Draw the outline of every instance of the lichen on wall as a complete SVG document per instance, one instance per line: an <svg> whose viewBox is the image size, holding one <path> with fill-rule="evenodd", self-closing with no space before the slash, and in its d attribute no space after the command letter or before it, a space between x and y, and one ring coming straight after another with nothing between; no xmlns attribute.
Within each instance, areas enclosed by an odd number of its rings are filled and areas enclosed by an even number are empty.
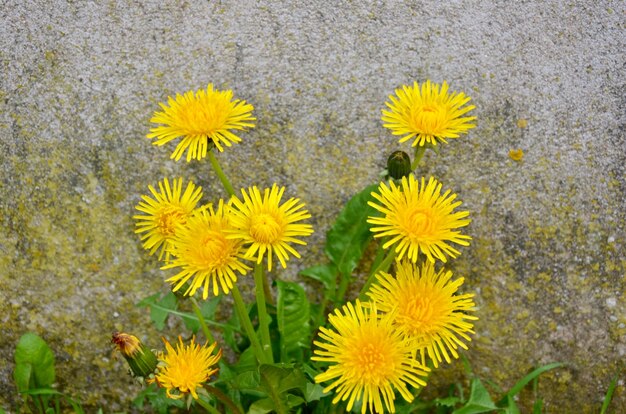
<svg viewBox="0 0 626 414"><path fill-rule="evenodd" d="M324 260L324 236L342 205L357 191L378 180L388 154L395 149L411 150L382 128L379 114L389 94L405 83L448 80L451 90L464 90L476 106L477 128L426 155L417 173L434 176L459 195L472 219L468 232L474 240L449 267L476 293L479 321L467 356L476 374L506 389L533 367L560 360L568 366L541 376L538 387L548 412L597 412L610 381L623 369L626 350L626 198L624 120L624 7L617 1L512 5L492 2L356 3L338 7L316 0L303 5L271 2L180 2L164 5L158 2L8 2L0 28L0 226L0 298L6 309L0 317L0 407L15 407L19 399L11 379L13 347L25 331L37 331L57 354L58 388L78 397L89 410L132 411L131 400L138 390L108 342L113 330L132 330L155 348L161 335L175 336L180 326L175 322L160 333L150 324L146 309L135 306L142 298L168 289L156 258L147 256L134 232L133 213L140 196L164 177L192 179L203 186L206 203L226 195L206 162L169 161L172 147L154 147L146 137L150 116L168 96L205 87L210 82L255 105L256 127L242 135L244 141L217 156L236 187L278 183L307 204L316 232L282 277L310 284L297 271ZM435 374L424 395L435 395L464 374L458 361ZM624 380L616 388L614 407L626 404ZM533 395L522 392L519 405L529 409Z"/></svg>

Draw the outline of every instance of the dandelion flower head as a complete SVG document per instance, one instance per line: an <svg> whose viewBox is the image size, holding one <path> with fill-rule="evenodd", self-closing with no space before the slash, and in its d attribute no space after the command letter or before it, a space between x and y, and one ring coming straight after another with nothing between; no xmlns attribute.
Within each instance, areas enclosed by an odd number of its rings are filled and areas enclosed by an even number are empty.
<svg viewBox="0 0 626 414"><path fill-rule="evenodd" d="M332 329L321 327L319 337L324 341L314 341L316 348L312 359L330 364L329 369L315 377L316 383L332 381L323 391L328 392L334 389L336 394L332 403L348 400L347 411L351 410L356 401L362 401L362 414L367 411L379 413L395 411L394 401L396 389L406 401L411 402L413 398L408 386L418 388L426 385L424 378L429 370L414 360L410 341L405 340L392 324L392 314L379 316L375 304L365 307L358 299L355 305L349 303L328 316Z"/></svg>
<svg viewBox="0 0 626 414"><path fill-rule="evenodd" d="M403 177L399 187L390 179L388 187L384 182L379 185L378 192L371 192L375 200L367 203L383 214L379 217L370 216L367 222L373 225L370 230L374 233L374 238L389 237L382 247L386 249L395 244L399 259L406 256L416 263L420 251L431 261L438 259L445 263L448 256L455 257L461 253L451 246L452 242L467 247L471 238L454 229L466 226L470 223L468 211L453 211L463 203L454 200L458 197L449 190L441 194L442 185L432 177L426 183L423 177L420 183L411 173L408 177Z"/></svg>
<svg viewBox="0 0 626 414"><path fill-rule="evenodd" d="M162 111L155 112L149 122L161 125L151 129L147 137L151 139L156 138L154 145L161 146L177 138L182 137L171 157L177 161L182 157L183 153L187 151L186 160L195 159L199 160L204 158L214 145L221 153L224 149L223 145L230 147L234 143L242 142L240 138L230 130L240 130L244 131L248 128L253 128L255 119L252 115L253 107L244 100L234 99L232 90L221 91L214 89L212 84L208 84L207 90L189 91L182 95L177 94L175 98L168 97L167 105L161 102Z"/></svg>
<svg viewBox="0 0 626 414"><path fill-rule="evenodd" d="M382 110L382 116L383 126L391 130L393 135L401 135L400 143L413 139L412 147L428 144L437 145L438 140L446 144L448 138L458 138L460 133L465 133L476 126L472 123L476 118L472 116L465 116L469 111L476 109L474 105L463 106L472 99L463 93L448 93L448 86L445 80L441 86L428 80L420 86L416 81L412 86L405 85L395 91L396 96L389 95L390 102L385 103L389 110Z"/></svg>
<svg viewBox="0 0 626 414"><path fill-rule="evenodd" d="M378 309L384 312L395 312L394 326L404 337L413 341L416 351L419 350L424 365L426 354L436 368L444 360L449 363L452 357L458 358L457 347L468 349L463 340L470 341L469 333L473 333L473 321L478 318L467 313L474 310L473 294L456 294L465 279L461 278L452 281L452 272L443 270L436 272L433 263L426 261L419 267L407 260L397 261L397 271L395 277L385 272L380 272L377 276L377 283L373 284L367 294L377 305Z"/></svg>
<svg viewBox="0 0 626 414"><path fill-rule="evenodd" d="M152 186L148 186L152 196L142 195L142 201L134 208L144 214L132 216L136 221L136 228L135 233L142 234L141 238L144 248L150 251L150 256L160 249L159 261L165 256L165 261L169 260L169 245L176 233L176 229L181 225L184 225L191 215L202 196L202 188L189 181L183 193L183 183L182 178L174 179L171 186L167 178L158 183L159 191Z"/></svg>
<svg viewBox="0 0 626 414"><path fill-rule="evenodd" d="M235 239L240 239L248 248L244 256L259 263L267 254L268 270L272 270L272 255L276 256L283 268L286 268L286 262L291 254L300 259L300 255L290 244L306 245L306 243L296 237L309 236L314 232L311 224L304 224L298 222L311 217L307 210L303 209L304 205L298 198L291 198L281 204L281 200L286 188L274 185L270 188L265 188L262 193L255 185L247 190L242 189L242 200L233 195L230 202L232 206L231 218L234 229L229 237Z"/></svg>
<svg viewBox="0 0 626 414"><path fill-rule="evenodd" d="M148 382L156 382L158 386L166 389L167 396L172 399L180 399L190 393L194 399L198 399L197 389L209 380L218 370L216 366L222 355L221 349L214 355L215 343L209 346L197 344L194 336L189 345L185 345L179 335L179 341L175 348L165 339L163 339L166 349L166 353L161 353L158 358L160 362L158 366L154 379Z"/></svg>
<svg viewBox="0 0 626 414"><path fill-rule="evenodd" d="M221 290L227 295L237 280L237 273L244 275L251 269L242 262L242 250L241 241L227 238L228 231L232 228L227 207L221 199L216 210L210 205L194 214L188 221L186 225L179 228L175 237L171 243L171 250L175 258L161 269L180 268L180 272L166 280L175 286L172 291L178 291L187 281L192 280L184 295L194 295L199 288L203 287L203 298L207 299L210 288L216 297Z"/></svg>

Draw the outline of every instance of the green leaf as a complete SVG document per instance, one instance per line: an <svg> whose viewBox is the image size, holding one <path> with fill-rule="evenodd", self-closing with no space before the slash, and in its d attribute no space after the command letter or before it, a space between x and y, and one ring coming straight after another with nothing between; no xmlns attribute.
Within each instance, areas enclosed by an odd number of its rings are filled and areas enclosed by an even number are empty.
<svg viewBox="0 0 626 414"><path fill-rule="evenodd" d="M501 400L497 402L498 407L502 407L506 405L508 400L508 397L512 397L516 395L531 381L542 374L548 371L557 368L562 367L566 364L560 363L552 363L541 367L534 370L519 381L505 394Z"/></svg>
<svg viewBox="0 0 626 414"><path fill-rule="evenodd" d="M334 292L336 285L337 268L332 264L325 265L321 265L310 267L299 272L302 275L318 281L322 283L326 292Z"/></svg>
<svg viewBox="0 0 626 414"><path fill-rule="evenodd" d="M374 184L369 186L351 198L340 213L331 229L327 232L326 252L328 256L336 266L339 271L344 277L348 277L356 267L362 256L364 251L372 237L367 220L368 216L373 216L377 214L377 210L367 204L367 202L372 200L371 193L377 189L378 184Z"/></svg>
<svg viewBox="0 0 626 414"><path fill-rule="evenodd" d="M160 299L159 300L160 294L155 294L144 299L137 304L138 307L148 306L150 309L150 317L155 326L158 330L162 330L165 326L165 322L169 314L176 310L177 306L177 300L175 295L173 292L169 292Z"/></svg>
<svg viewBox="0 0 626 414"><path fill-rule="evenodd" d="M479 379L476 377L471 380L469 401L462 407L453 411L453 414L474 414L490 412L498 409L491 398L487 390Z"/></svg>
<svg viewBox="0 0 626 414"><path fill-rule="evenodd" d="M310 305L304 289L296 283L277 280L276 283L278 291L277 308L277 318L278 328L280 335L280 345L281 361L286 362L293 359L297 361L301 362L303 358L303 349L308 349L310 345L311 330L310 321Z"/></svg>
<svg viewBox="0 0 626 414"><path fill-rule="evenodd" d="M14 372L14 379L20 392L24 392L30 389L37 388L45 388L50 387L55 380L55 358L53 353L44 340L34 333L26 333L20 339L16 347L14 358L16 364Z"/></svg>
<svg viewBox="0 0 626 414"><path fill-rule="evenodd" d="M256 401L249 407L248 414L264 414L272 412L275 412L274 407L274 401L270 398L264 398Z"/></svg>
<svg viewBox="0 0 626 414"><path fill-rule="evenodd" d="M507 396L507 402L505 406L503 407L504 409L504 413L509 414L520 414L520 411L512 396Z"/></svg>
<svg viewBox="0 0 626 414"><path fill-rule="evenodd" d="M281 414L289 412L289 408L292 408L289 403L287 391L296 389L300 391L300 394L304 395L306 391L306 386L307 382L302 371L291 364L262 364L259 368L262 389L265 391L273 403L273 409L276 413Z"/></svg>
<svg viewBox="0 0 626 414"><path fill-rule="evenodd" d="M614 391L617 385L617 383L619 376L616 376L612 381L610 384L602 404L601 410L600 414L605 414L607 411L610 405Z"/></svg>
<svg viewBox="0 0 626 414"><path fill-rule="evenodd" d="M315 384L308 382L306 384L305 394L304 394L306 402L310 402L317 401L331 393L324 393L323 391L324 387L319 384Z"/></svg>

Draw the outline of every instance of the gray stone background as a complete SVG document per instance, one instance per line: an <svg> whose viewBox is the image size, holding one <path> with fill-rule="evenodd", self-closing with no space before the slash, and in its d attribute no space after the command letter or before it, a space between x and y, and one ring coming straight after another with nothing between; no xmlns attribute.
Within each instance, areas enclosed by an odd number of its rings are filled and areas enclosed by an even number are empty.
<svg viewBox="0 0 626 414"><path fill-rule="evenodd" d="M323 237L342 205L354 193L376 180L390 151L409 148L383 129L379 113L393 89L414 81L448 81L452 90L467 92L476 106L477 129L445 146L439 156L429 152L418 173L435 176L455 192L471 212L473 242L451 266L477 294L479 320L468 356L476 373L505 389L537 365L563 361L569 366L540 377L539 390L549 412L597 412L610 381L623 369L612 407L626 407L623 363L626 353L625 229L625 3L621 1L498 1L334 2L319 0L290 2L256 1L7 1L0 2L0 305L0 407L14 407L18 399L12 380L14 344L25 331L35 331L47 340L56 354L59 388L80 398L88 409L132 410L130 401L139 389L126 374L125 362L111 352L110 333L117 330L133 331L156 348L161 334L175 339L177 324L159 333L151 326L146 310L134 306L140 299L167 288L156 260L147 257L133 231L134 207L148 187L166 176L192 178L205 188L205 202L225 195L207 162L170 162L173 145L156 149L145 136L157 103L176 93L203 88L210 82L255 105L257 128L241 135L245 141L218 156L236 186L282 184L307 203L316 230L300 261L292 260L282 277L300 281L298 270L324 260ZM460 361L434 375L427 393L435 394L461 375ZM512 161L507 154L518 147L525 152L522 162ZM519 402L527 411L532 403L531 392L524 392Z"/></svg>

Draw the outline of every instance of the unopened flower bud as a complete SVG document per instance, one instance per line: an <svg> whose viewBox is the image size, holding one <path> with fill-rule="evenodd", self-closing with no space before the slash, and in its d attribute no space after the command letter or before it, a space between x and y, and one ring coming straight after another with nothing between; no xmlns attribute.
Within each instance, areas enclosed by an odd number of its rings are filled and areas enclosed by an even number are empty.
<svg viewBox="0 0 626 414"><path fill-rule="evenodd" d="M394 179L400 179L407 176L411 173L411 162L410 158L408 154L402 151L394 151L389 157L387 163L387 168L389 176Z"/></svg>
<svg viewBox="0 0 626 414"><path fill-rule="evenodd" d="M158 362L155 354L141 343L136 336L119 332L113 334L112 341L128 363L134 376L146 378L153 374L156 368Z"/></svg>

